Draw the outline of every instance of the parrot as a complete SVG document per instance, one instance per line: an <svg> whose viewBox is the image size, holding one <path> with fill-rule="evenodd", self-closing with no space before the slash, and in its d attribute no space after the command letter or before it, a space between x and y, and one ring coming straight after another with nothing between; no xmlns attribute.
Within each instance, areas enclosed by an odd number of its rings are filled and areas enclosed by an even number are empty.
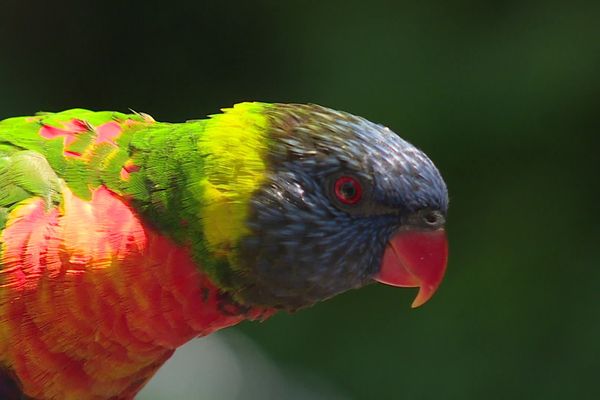
<svg viewBox="0 0 600 400"><path fill-rule="evenodd" d="M146 113L75 109L0 120L0 397L4 399L132 399L176 349L190 340L245 321L263 321L280 311L295 312L347 291L377 282L392 286L419 288L412 307L423 305L437 290L446 272L448 245L445 227L448 208L448 189L439 171L425 153L384 126L355 115L314 104L244 102L205 118L178 123L159 122Z"/></svg>

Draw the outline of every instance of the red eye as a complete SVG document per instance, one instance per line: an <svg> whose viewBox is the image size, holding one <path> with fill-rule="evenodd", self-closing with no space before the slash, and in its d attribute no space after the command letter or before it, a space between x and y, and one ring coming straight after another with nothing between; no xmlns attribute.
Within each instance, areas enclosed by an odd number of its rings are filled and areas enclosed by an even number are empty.
<svg viewBox="0 0 600 400"><path fill-rule="evenodd" d="M345 204L350 205L354 205L358 203L362 198L363 190L359 180L353 177L349 176L341 176L335 181L334 188L334 192L338 200Z"/></svg>

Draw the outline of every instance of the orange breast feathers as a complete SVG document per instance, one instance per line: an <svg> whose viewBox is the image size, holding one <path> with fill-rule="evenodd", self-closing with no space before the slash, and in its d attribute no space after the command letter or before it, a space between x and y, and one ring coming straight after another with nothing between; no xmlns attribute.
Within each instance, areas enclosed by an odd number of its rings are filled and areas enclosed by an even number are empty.
<svg viewBox="0 0 600 400"><path fill-rule="evenodd" d="M19 206L9 214L7 225L0 238L0 365L11 370L20 382L25 393L35 398L85 399L116 398L131 398L172 353L174 349L192 338L249 319L266 318L270 311L239 307L216 288L191 259L186 249L179 247L144 224L131 208L107 188L102 187L95 190L91 201L84 201L65 189L61 206L49 207L43 199L35 198Z"/></svg>

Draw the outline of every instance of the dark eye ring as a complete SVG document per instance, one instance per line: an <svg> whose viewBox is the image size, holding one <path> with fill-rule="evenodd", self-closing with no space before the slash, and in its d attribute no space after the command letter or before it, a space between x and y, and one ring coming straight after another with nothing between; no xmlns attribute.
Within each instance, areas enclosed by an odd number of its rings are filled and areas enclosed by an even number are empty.
<svg viewBox="0 0 600 400"><path fill-rule="evenodd" d="M344 175L337 178L334 183L333 191L337 199L342 203L346 205L355 205L360 202L363 196L363 188L360 181L356 178L348 175Z"/></svg>

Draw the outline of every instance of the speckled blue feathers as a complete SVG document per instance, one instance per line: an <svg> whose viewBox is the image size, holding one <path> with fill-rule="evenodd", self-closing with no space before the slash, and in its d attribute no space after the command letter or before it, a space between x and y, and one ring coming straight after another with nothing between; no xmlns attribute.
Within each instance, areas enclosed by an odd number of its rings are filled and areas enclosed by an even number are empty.
<svg viewBox="0 0 600 400"><path fill-rule="evenodd" d="M411 222L411 215L426 210L436 210L445 216L448 205L447 188L437 169L425 154L387 128L353 115L314 105L277 105L269 109L272 143L268 155L270 168L265 182L252 199L248 224L252 233L240 243L240 260L247 272L233 277L241 297L248 301L291 309L307 306L344 291L370 283L373 275L378 271L385 245L392 234ZM343 175L359 176L364 188L364 199L359 206L348 206L339 202L331 193L332 181Z"/></svg>

